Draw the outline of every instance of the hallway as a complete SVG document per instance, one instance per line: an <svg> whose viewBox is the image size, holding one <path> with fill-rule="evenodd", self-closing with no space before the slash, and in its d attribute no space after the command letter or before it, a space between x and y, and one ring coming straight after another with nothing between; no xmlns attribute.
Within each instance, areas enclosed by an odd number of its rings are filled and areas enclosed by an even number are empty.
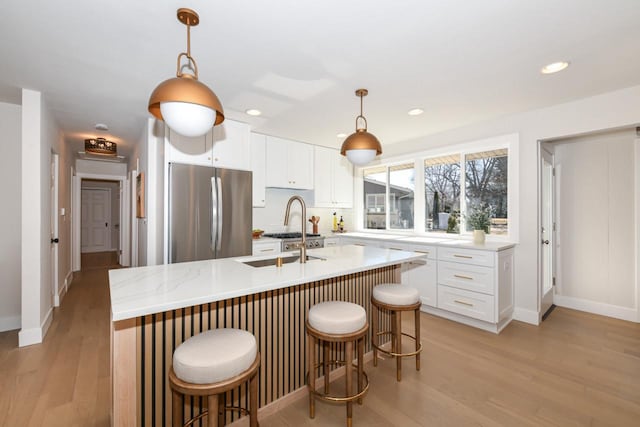
<svg viewBox="0 0 640 427"><path fill-rule="evenodd" d="M56 308L51 326L42 344L18 349L18 330L0 333L0 426L108 426L110 398L109 391L109 317L107 265L114 267L111 252L89 256L83 271L75 274L72 286L62 302L62 308Z"/></svg>

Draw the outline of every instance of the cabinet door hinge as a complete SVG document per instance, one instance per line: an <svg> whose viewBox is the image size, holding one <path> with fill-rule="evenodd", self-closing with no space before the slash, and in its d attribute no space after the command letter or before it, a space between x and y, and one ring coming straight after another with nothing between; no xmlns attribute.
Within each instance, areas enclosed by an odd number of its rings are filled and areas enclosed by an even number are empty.
<svg viewBox="0 0 640 427"><path fill-rule="evenodd" d="M552 176L555 177L556 175L556 170L554 166L552 169Z"/></svg>
<svg viewBox="0 0 640 427"><path fill-rule="evenodd" d="M552 279L552 286L554 286L555 288L556 284L556 279L554 276Z"/></svg>

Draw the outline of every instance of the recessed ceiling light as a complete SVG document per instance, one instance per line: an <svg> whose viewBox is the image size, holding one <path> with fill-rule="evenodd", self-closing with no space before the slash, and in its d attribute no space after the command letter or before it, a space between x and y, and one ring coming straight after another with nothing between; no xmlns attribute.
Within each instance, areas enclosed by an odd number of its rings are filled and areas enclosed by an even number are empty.
<svg viewBox="0 0 640 427"><path fill-rule="evenodd" d="M412 116L416 116L420 115L424 113L424 110L420 108L415 108L408 111L408 115Z"/></svg>
<svg viewBox="0 0 640 427"><path fill-rule="evenodd" d="M345 138L347 135L344 133L340 133L336 135L338 138Z"/></svg>
<svg viewBox="0 0 640 427"><path fill-rule="evenodd" d="M260 110L254 109L248 109L244 112L247 114L251 116L259 116L262 114Z"/></svg>
<svg viewBox="0 0 640 427"><path fill-rule="evenodd" d="M104 131L108 131L108 126L106 124L102 123L98 123L95 125L95 129L97 130Z"/></svg>
<svg viewBox="0 0 640 427"><path fill-rule="evenodd" d="M542 68L541 71L542 74L550 74L555 73L561 71L565 69L569 66L569 62L561 61L557 62L551 63Z"/></svg>

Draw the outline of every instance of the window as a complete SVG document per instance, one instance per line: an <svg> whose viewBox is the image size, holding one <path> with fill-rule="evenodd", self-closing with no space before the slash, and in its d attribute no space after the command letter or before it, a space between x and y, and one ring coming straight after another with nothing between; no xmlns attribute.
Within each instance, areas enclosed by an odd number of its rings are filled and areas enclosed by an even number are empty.
<svg viewBox="0 0 640 427"><path fill-rule="evenodd" d="M414 162L388 167L371 168L364 171L364 202L365 212L364 229L387 229L387 217L390 229L412 229L414 225L414 209L415 171Z"/></svg>
<svg viewBox="0 0 640 427"><path fill-rule="evenodd" d="M450 233L459 233L458 227L460 208L460 154L426 159L424 163L426 220L424 229L429 232Z"/></svg>
<svg viewBox="0 0 640 427"><path fill-rule="evenodd" d="M364 228L369 229L386 229L386 196L387 168L385 167L367 169L364 173L364 197L365 215Z"/></svg>
<svg viewBox="0 0 640 427"><path fill-rule="evenodd" d="M414 201L415 179L415 167L413 162L405 164L389 167L389 225L391 229L414 229Z"/></svg>
<svg viewBox="0 0 640 427"><path fill-rule="evenodd" d="M414 230L419 233L436 234L440 236L458 236L472 231L465 221L475 209L483 208L490 211L489 234L517 239L517 221L509 220L509 216L514 214L513 207L517 205L517 195L513 191L517 186L517 149L518 135L512 134L454 147L452 151L434 156L422 152L415 160L406 158L387 164L362 169L363 185L363 225L365 229L395 230ZM514 157L515 164L509 161L510 154Z"/></svg>
<svg viewBox="0 0 640 427"><path fill-rule="evenodd" d="M508 154L507 149L496 150L473 153L465 155L465 182L466 212L470 213L472 209L486 207L491 209L491 217L490 234L502 235L507 234L508 224L508 195L507 188L508 166ZM467 231L471 231L467 225Z"/></svg>

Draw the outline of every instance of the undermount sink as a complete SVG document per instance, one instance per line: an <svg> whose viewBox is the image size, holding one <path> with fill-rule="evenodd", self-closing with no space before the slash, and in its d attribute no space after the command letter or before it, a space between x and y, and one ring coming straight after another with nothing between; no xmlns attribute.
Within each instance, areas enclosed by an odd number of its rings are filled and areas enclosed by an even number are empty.
<svg viewBox="0 0 640 427"><path fill-rule="evenodd" d="M250 266L255 267L276 266L278 257L282 260L282 264L286 264L290 263L299 262L300 256L298 255L290 255L288 256L274 257L270 258L257 260L247 261L243 261L243 263ZM311 256L307 255L306 258L307 261L320 260L325 260L325 258Z"/></svg>

